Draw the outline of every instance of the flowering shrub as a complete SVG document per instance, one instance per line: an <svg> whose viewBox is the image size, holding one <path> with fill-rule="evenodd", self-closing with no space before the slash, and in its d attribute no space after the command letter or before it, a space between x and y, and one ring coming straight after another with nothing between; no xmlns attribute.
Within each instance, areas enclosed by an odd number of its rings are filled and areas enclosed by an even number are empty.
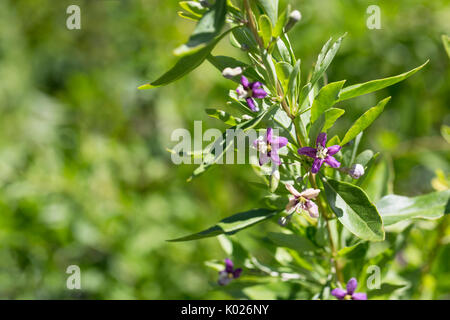
<svg viewBox="0 0 450 320"><path fill-rule="evenodd" d="M395 195L387 195L374 203L365 191L365 180L383 173L372 171L379 154L371 150L360 150L359 145L363 133L383 111L390 98L386 98L360 116L346 132L342 138L336 135L328 139L327 133L344 113L341 102L385 88L406 79L424 67L427 62L416 68L396 76L345 86L346 80L328 83L326 72L337 52L345 35L334 41L328 40L323 47L312 70L306 74L294 52L287 34L301 18L300 12L280 5L278 0L209 1L182 1L180 16L198 22L187 43L177 48L174 53L180 57L175 66L155 81L139 87L145 89L166 85L186 75L207 60L227 78L237 83L237 88L229 92L228 113L236 122L231 128L247 131L257 127L266 133L250 143L259 153L259 163L253 167L265 185L262 207L232 215L206 230L170 241L185 241L217 236L230 258L223 263L213 261L206 264L219 271L218 284L228 287L238 286L239 281L247 280L240 288L265 283L271 291L274 280L300 285L303 298L318 299L332 298L360 300L372 296L370 291L388 293L406 287L401 281L396 283L380 281L387 272L385 267L388 260L392 259L404 240L395 225L411 219L438 219L448 210L449 189L411 198ZM264 239L276 246L273 265L265 265L229 236L276 216L282 230L268 233ZM248 62L243 62L231 57L211 55L212 50L226 36L234 46L248 55ZM213 148L203 154L203 162L190 178L195 178L217 164L221 155ZM355 293L357 279L367 293ZM375 278L369 279L367 270L375 270ZM345 279L350 279L344 291ZM221 137L226 137L229 131L225 131ZM383 241L386 245L376 246Z"/></svg>

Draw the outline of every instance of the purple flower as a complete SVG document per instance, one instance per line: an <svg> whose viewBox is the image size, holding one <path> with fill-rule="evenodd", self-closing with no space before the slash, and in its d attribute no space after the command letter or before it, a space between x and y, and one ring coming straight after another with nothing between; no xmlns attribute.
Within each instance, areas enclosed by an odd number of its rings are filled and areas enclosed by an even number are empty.
<svg viewBox="0 0 450 320"><path fill-rule="evenodd" d="M314 159L313 166L312 164L311 171L313 173L317 173L324 162L330 166L330 167L337 168L341 165L333 156L335 154L342 148L338 145L334 145L327 148L326 145L327 137L326 133L323 132L318 135L316 142L316 148L308 147L304 147L297 150L300 155L305 155Z"/></svg>
<svg viewBox="0 0 450 320"><path fill-rule="evenodd" d="M351 278L348 282L345 290L338 288L335 289L331 291L331 294L340 300L367 300L367 295L364 293L355 293L355 292L357 285L357 281L355 278Z"/></svg>
<svg viewBox="0 0 450 320"><path fill-rule="evenodd" d="M241 268L234 269L233 266L234 266L232 261L229 258L225 259L225 270L219 272L219 275L218 284L223 286L226 285L233 279L239 278L242 272Z"/></svg>
<svg viewBox="0 0 450 320"><path fill-rule="evenodd" d="M270 160L277 165L281 165L281 160L278 154L279 149L287 145L288 141L286 137L279 137L273 136L273 128L267 128L265 136L261 136L253 142L253 146L260 152L259 164L262 165L266 163Z"/></svg>
<svg viewBox="0 0 450 320"><path fill-rule="evenodd" d="M311 188L307 189L300 193L290 184L285 184L286 188L291 194L289 201L286 207L286 211L289 213L293 213L295 210L298 214L302 210L308 212L312 218L316 218L319 216L318 209L317 205L311 200L316 198L320 192L320 190Z"/></svg>
<svg viewBox="0 0 450 320"><path fill-rule="evenodd" d="M263 99L268 95L263 88L261 88L262 84L259 82L254 82L250 83L248 79L244 76L242 76L240 81L241 83L236 90L237 94L240 99L245 99L249 107L253 111L259 111L259 110L253 98Z"/></svg>

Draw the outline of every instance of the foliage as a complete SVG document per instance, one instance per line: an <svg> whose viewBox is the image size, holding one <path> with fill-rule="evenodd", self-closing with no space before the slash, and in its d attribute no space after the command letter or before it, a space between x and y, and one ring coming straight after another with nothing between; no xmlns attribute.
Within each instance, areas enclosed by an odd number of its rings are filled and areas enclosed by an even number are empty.
<svg viewBox="0 0 450 320"><path fill-rule="evenodd" d="M231 31L210 51L208 45L229 28L216 23L195 49L196 54L208 46L204 63L169 86L140 92L135 89L145 78L154 79L193 51L183 51L205 10L184 0L179 19L174 13L180 9L176 1L96 1L0 0L0 129L0 241L0 297L7 298L199 299L206 298L294 298L329 297L329 261L318 258L330 255L323 219L317 220L317 228L303 217L295 216L288 228L280 229L274 217L234 235L175 244L164 240L203 230L234 213L281 203L288 195L263 197L262 189L248 166L218 166L186 184L193 166L174 166L166 150L172 129L192 126L193 121L202 119L204 128L241 124L235 113L239 106L226 103L224 92L235 89L233 82L218 77L217 70L231 65L230 54L238 65L250 65L245 53L235 49L246 38L251 49L257 45L247 32ZM329 111L328 100L318 107L316 126L328 129L329 137L344 137L349 128L371 106L391 95L392 100L359 140L358 152L342 152L342 163L365 162L366 174L356 181L342 175L346 182L360 186L383 217L383 198L389 193L410 199L448 190L449 164L448 139L449 61L440 35L449 30L449 12L446 0L381 2L383 30L365 29L366 2L291 1L292 7L302 11L302 20L288 33L292 43L277 41L274 49L283 59L273 67L284 92L300 97L309 73L325 40L348 32L334 58L314 89L315 95L328 77L330 84L346 78L344 90L356 83L401 74L430 59L427 66L406 81L358 98L341 101L332 108L345 111L335 123L340 111ZM356 275L370 298L449 298L449 260L448 225L438 204L432 220L415 219L388 226L384 220L386 238L379 242L358 241L332 218L331 226L341 233L337 249L345 280ZM220 289L214 282L226 256L245 269L241 278ZM274 39L278 39L287 20L285 1L279 1L278 13L267 12ZM367 268L374 263L382 268L384 284L375 293L364 288ZM69 31L65 26L67 6L78 2L82 13L82 29ZM82 291L66 289L67 266L79 264L82 274ZM200 116L202 108L225 110L237 123ZM254 10L256 22L263 21L265 41L270 37L268 20L263 17L267 3ZM245 75L256 80L259 74L246 69ZM273 124L287 120L279 111ZM228 15L239 13L235 7L228 6ZM166 54L177 47L177 57ZM203 261L217 269L206 270ZM295 142L287 131L283 135Z"/></svg>

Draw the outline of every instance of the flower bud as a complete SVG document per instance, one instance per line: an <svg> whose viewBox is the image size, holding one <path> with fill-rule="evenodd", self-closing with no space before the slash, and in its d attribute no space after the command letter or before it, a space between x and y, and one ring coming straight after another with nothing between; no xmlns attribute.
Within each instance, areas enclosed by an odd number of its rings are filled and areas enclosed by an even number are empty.
<svg viewBox="0 0 450 320"><path fill-rule="evenodd" d="M278 221L278 224L283 227L284 227L288 224L289 224L292 218L294 212L288 215L289 216L280 217Z"/></svg>
<svg viewBox="0 0 450 320"><path fill-rule="evenodd" d="M285 227L290 221L290 216L286 216L288 217L280 217L278 221L278 224L283 227Z"/></svg>
<svg viewBox="0 0 450 320"><path fill-rule="evenodd" d="M230 79L231 79L242 74L243 71L241 67L232 68L228 67L222 71L222 74L225 78Z"/></svg>
<svg viewBox="0 0 450 320"><path fill-rule="evenodd" d="M211 4L206 0L200 0L200 3L202 7L207 8L211 7Z"/></svg>
<svg viewBox="0 0 450 320"><path fill-rule="evenodd" d="M295 10L290 13L288 21L286 25L285 26L285 32L287 32L299 21L300 21L302 16L301 15L300 11L296 10Z"/></svg>
<svg viewBox="0 0 450 320"><path fill-rule="evenodd" d="M360 164L355 164L348 170L348 174L354 179L359 179L365 172L364 167Z"/></svg>

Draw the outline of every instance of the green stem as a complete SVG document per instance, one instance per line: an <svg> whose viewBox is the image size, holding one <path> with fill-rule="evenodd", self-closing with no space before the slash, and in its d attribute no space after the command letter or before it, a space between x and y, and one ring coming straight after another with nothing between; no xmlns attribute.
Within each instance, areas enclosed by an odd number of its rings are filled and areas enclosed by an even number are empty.
<svg viewBox="0 0 450 320"><path fill-rule="evenodd" d="M317 202L319 209L323 216L325 220L329 239L331 252L332 254L332 261L334 265L337 278L339 282L344 283L344 280L340 264L337 257L337 250L333 240L332 235L331 227L329 221L329 217L327 213L326 206L324 206L321 200L321 198L320 197L317 201ZM318 187L316 181L316 175L311 174L309 177L310 182L313 188L318 189Z"/></svg>

